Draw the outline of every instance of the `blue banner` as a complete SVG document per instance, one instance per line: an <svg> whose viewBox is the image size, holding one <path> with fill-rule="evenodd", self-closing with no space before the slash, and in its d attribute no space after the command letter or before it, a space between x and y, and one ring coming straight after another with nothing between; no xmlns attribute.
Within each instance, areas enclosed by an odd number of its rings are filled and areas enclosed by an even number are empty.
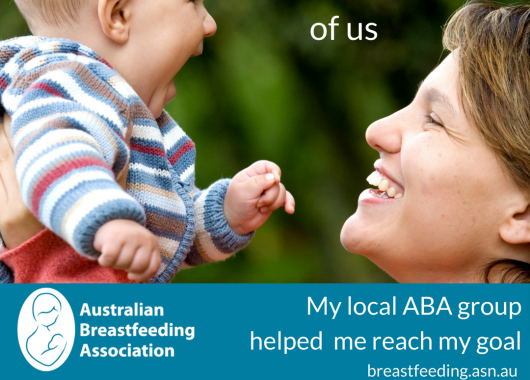
<svg viewBox="0 0 530 380"><path fill-rule="evenodd" d="M175 285L154 286L108 285L1 285L2 299L0 325L2 329L0 350L1 378L40 378L69 379L169 377L203 379L220 378L243 379L319 379L335 377L357 379L439 379L509 378L530 379L530 287L526 285L262 285Z"/></svg>

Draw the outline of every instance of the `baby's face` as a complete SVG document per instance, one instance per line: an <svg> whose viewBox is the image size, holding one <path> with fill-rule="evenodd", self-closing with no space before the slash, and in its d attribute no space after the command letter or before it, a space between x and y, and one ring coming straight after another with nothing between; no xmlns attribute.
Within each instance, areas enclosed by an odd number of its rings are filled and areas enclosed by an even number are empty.
<svg viewBox="0 0 530 380"><path fill-rule="evenodd" d="M138 62L132 63L142 66L139 71L150 77L142 79L156 85L151 104L155 103L161 114L163 106L173 99L176 93L173 78L190 57L200 55L203 49L203 40L216 32L216 23L206 10L203 0L152 0L148 1L140 0L135 0L133 14L131 21L131 37L137 41L139 48L138 55ZM154 111L155 117L159 115L158 111Z"/></svg>

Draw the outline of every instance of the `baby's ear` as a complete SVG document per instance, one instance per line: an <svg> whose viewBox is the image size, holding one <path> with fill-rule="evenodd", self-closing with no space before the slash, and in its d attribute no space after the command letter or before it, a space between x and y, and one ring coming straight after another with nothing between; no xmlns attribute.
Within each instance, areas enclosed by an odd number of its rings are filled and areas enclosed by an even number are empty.
<svg viewBox="0 0 530 380"><path fill-rule="evenodd" d="M500 229L500 235L502 239L506 242L510 244L523 244L530 243L530 205L526 204L526 208L523 212L515 213L515 212L510 216L501 224Z"/></svg>
<svg viewBox="0 0 530 380"><path fill-rule="evenodd" d="M103 31L109 38L118 43L123 44L129 40L130 22L131 17L130 0L99 0L98 5L98 15Z"/></svg>

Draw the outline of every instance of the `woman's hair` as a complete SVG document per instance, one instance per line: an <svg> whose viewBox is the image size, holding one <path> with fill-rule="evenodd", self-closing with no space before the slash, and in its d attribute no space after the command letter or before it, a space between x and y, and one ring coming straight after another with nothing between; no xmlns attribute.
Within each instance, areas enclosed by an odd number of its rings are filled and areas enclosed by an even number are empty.
<svg viewBox="0 0 530 380"><path fill-rule="evenodd" d="M530 192L530 5L502 6L486 1L473 1L468 3L455 13L446 26L443 39L444 47L454 53L458 63L461 88L460 99L467 116L473 122L489 147L493 150L508 173L523 191ZM530 264L512 260L501 260L489 264L485 271L485 279L487 283L492 272L503 282L530 282Z"/></svg>
<svg viewBox="0 0 530 380"><path fill-rule="evenodd" d="M497 276L499 282L504 283L530 283L530 264L523 262L515 260L507 259L495 261L486 266L484 276L485 282L489 283L490 275L499 268L500 272Z"/></svg>

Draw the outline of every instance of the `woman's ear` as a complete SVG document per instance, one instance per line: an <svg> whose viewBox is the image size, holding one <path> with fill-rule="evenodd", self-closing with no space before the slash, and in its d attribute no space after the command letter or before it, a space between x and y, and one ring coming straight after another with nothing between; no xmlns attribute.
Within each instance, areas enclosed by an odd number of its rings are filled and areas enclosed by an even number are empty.
<svg viewBox="0 0 530 380"><path fill-rule="evenodd" d="M502 239L506 242L510 244L523 244L530 243L530 205L527 205L525 211L520 213L514 213L511 217L507 218L500 227L500 235Z"/></svg>
<svg viewBox="0 0 530 380"><path fill-rule="evenodd" d="M98 5L98 13L99 19L103 32L112 40L120 44L124 44L129 40L131 15L130 2L129 0L99 0Z"/></svg>

